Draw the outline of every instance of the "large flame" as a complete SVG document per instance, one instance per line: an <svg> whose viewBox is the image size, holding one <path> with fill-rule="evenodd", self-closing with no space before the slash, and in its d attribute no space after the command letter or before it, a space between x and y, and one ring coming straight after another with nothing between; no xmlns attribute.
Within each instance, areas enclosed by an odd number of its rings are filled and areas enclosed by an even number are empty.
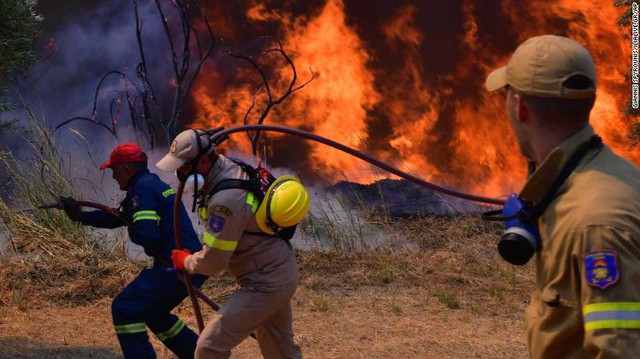
<svg viewBox="0 0 640 359"><path fill-rule="evenodd" d="M314 80L272 111L265 123L286 125L304 129L359 149L402 169L437 183L486 195L497 196L518 190L525 179L525 161L519 153L507 121L503 97L485 92L483 85L486 74L494 68L504 65L517 44L529 37L551 32L577 39L590 49L598 66L598 89L596 105L592 113L592 123L596 130L614 150L636 163L640 163L640 155L632 149L626 137L632 130L632 122L620 112L628 97L629 87L624 78L631 49L615 24L621 12L611 4L604 5L566 0L550 3L503 0L501 4L488 5L468 0L442 5L402 1L396 4L377 1L365 5L339 0L328 0L320 5L276 8L263 1L246 5L241 18L231 18L232 11L221 6L208 8L216 33L230 39L245 40L256 48L264 48L265 40L250 40L271 31L276 33L296 66L300 84L310 77L309 68L316 75ZM213 66L207 67L194 90L194 126L206 127L241 125L255 97L256 102L247 122L254 123L266 104L264 89L256 95L262 80L254 70L240 61L219 57ZM273 164L297 167L303 175L331 181L345 179L368 183L386 175L367 164L325 146L269 133L267 159ZM276 97L285 89L293 72L276 53L262 58ZM234 136L231 141L233 147L249 154L251 145L244 136ZM241 51L252 51L246 45Z"/></svg>

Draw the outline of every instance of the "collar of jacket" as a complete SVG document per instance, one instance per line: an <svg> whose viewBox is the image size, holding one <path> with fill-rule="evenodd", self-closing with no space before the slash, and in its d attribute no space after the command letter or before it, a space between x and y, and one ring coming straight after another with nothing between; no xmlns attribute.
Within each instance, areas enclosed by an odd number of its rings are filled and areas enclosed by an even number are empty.
<svg viewBox="0 0 640 359"><path fill-rule="evenodd" d="M553 150L529 178L519 195L524 200L530 202L535 205L540 202L556 177L559 175L562 169L573 154L577 151L580 146L588 141L595 133L591 126L587 125L569 137Z"/></svg>
<svg viewBox="0 0 640 359"><path fill-rule="evenodd" d="M130 192L134 186L140 179L143 176L150 173L151 172L147 169L140 169L129 181L127 187L127 192Z"/></svg>

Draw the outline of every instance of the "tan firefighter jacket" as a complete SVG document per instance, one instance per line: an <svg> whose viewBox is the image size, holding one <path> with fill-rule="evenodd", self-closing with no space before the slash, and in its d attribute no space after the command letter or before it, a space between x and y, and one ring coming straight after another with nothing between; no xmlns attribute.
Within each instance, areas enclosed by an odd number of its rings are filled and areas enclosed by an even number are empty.
<svg viewBox="0 0 640 359"><path fill-rule="evenodd" d="M265 235L257 226L254 214L258 206L253 194L241 189L226 189L216 193L208 200L202 217L206 228L203 239L203 249L185 259L185 268L191 273L213 275L227 268L240 285L250 285L258 288L273 288L298 282L298 270L293 250L285 241L277 237ZM208 193L220 180L229 178L238 179L248 179L247 175L239 166L224 156L220 156L205 179L204 193Z"/></svg>
<svg viewBox="0 0 640 359"><path fill-rule="evenodd" d="M564 184L539 221L542 248L535 258L536 287L525 315L531 358L640 358L640 172L637 167L613 153L608 146L602 148L590 150ZM519 196L535 204L541 200L546 190L571 155L595 133L588 125L565 141L548 156L527 182Z"/></svg>

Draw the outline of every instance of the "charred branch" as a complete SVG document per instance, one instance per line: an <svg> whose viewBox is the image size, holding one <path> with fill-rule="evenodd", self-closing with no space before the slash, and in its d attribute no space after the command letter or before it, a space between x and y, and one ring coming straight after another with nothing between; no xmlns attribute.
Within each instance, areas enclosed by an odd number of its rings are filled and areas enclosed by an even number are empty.
<svg viewBox="0 0 640 359"><path fill-rule="evenodd" d="M72 122L77 121L87 121L95 125L97 125L105 129L111 133L116 139L118 138L117 134L114 130L102 123L94 121L93 119L85 117L74 117L72 118L64 121L55 127L53 127L55 128L51 131L54 132Z"/></svg>
<svg viewBox="0 0 640 359"><path fill-rule="evenodd" d="M155 142L155 128L152 124L151 106L153 106L155 117L159 119L162 118L162 111L157 100L156 92L149 80L147 72L146 58L143 45L142 32L144 23L142 18L139 16L138 1L134 0L134 10L136 25L136 36L140 57L140 61L136 68L136 74L144 86L145 90L140 98L142 102L142 121L146 123L147 131L142 131L148 135L152 149ZM137 121L132 121L133 128L139 128ZM129 108L135 108L135 105L130 102ZM132 115L132 119L138 117Z"/></svg>
<svg viewBox="0 0 640 359"><path fill-rule="evenodd" d="M102 77L97 86L94 95L92 109L90 118L79 116L66 120L56 126L52 131L52 133L72 122L78 120L90 122L106 129L116 138L118 138L116 126L120 113L119 109L116 111L117 115L114 115L114 101L119 100L119 97L112 100L109 107L110 109L110 119L111 125L110 127L98 121L98 112L97 108L99 99L102 92L102 88L106 80L112 75L116 75L133 89L133 92L144 93L144 89L139 87L132 81L128 77L123 71L111 70ZM130 90L125 87L125 93Z"/></svg>
<svg viewBox="0 0 640 359"><path fill-rule="evenodd" d="M174 87L172 111L165 121L160 121L166 132L168 143L177 135L178 121L183 110L194 82L203 64L210 56L214 47L214 39L213 32L204 10L198 2L185 0L175 0L169 2L177 12L181 21L182 39L182 53L179 57L175 42L166 17L159 0L155 0L156 5L170 47L172 62L173 76L172 80ZM192 22L192 7L200 18L206 29L204 36L209 44L203 49L201 36L195 28ZM191 52L193 47L198 59L192 65Z"/></svg>
<svg viewBox="0 0 640 359"><path fill-rule="evenodd" d="M246 62L261 76L262 84L253 96L251 106L245 114L244 121L244 125L248 124L248 118L255 105L257 96L264 88L267 98L267 102L264 108L258 117L257 124L263 124L272 108L280 104L295 92L301 89L314 80L315 76L310 67L311 78L302 84L296 87L297 78L297 71L293 62L284 49L280 40L269 37L276 43L277 47L268 49L262 52L258 57L258 59L262 56L271 53L277 53L284 58L287 64L291 69L292 73L291 79L286 89L283 94L276 98L273 92L268 76L262 68L257 60L245 55L227 52L228 55ZM249 139L252 145L252 152L255 157L257 154L257 150L260 137L260 131L256 131L254 134L248 133Z"/></svg>
<svg viewBox="0 0 640 359"><path fill-rule="evenodd" d="M136 136L145 136L151 148L155 145L156 139L157 123L166 136L167 143L171 141L178 131L178 121L188 98L192 86L203 64L211 55L214 45L214 35L203 8L196 0L166 0L178 17L180 34L175 34L170 25L166 5L159 0L154 0L170 51L172 75L171 112L167 114L163 110L152 82L144 48L143 28L144 22L139 11L138 0L133 0L136 38L140 60L135 69L136 81L130 79L124 72L115 70L109 72L102 77L96 88L90 117L79 116L64 121L56 127L54 131L76 120L90 122L106 129L117 139L117 127L122 111L122 100L126 99L132 126L136 131ZM101 97L103 85L109 76L118 75L125 84L124 90L109 101L109 116L110 126L98 121L98 101ZM205 30L198 32L191 19L200 19Z"/></svg>

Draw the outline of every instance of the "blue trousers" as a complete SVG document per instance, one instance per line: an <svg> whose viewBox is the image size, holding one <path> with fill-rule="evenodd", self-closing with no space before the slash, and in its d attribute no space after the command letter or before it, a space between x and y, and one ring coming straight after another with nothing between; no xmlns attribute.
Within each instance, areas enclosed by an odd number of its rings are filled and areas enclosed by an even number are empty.
<svg viewBox="0 0 640 359"><path fill-rule="evenodd" d="M136 359L157 358L147 334L146 326L175 354L181 359L193 358L198 336L190 329L176 316L171 314L171 310L181 303L189 295L186 287L177 277L175 271L170 271L170 267L162 266L155 266L151 268L142 270L139 275L116 296L112 303L112 317L117 336L125 359ZM200 275L193 275L192 279L194 286L199 288L208 277Z"/></svg>

